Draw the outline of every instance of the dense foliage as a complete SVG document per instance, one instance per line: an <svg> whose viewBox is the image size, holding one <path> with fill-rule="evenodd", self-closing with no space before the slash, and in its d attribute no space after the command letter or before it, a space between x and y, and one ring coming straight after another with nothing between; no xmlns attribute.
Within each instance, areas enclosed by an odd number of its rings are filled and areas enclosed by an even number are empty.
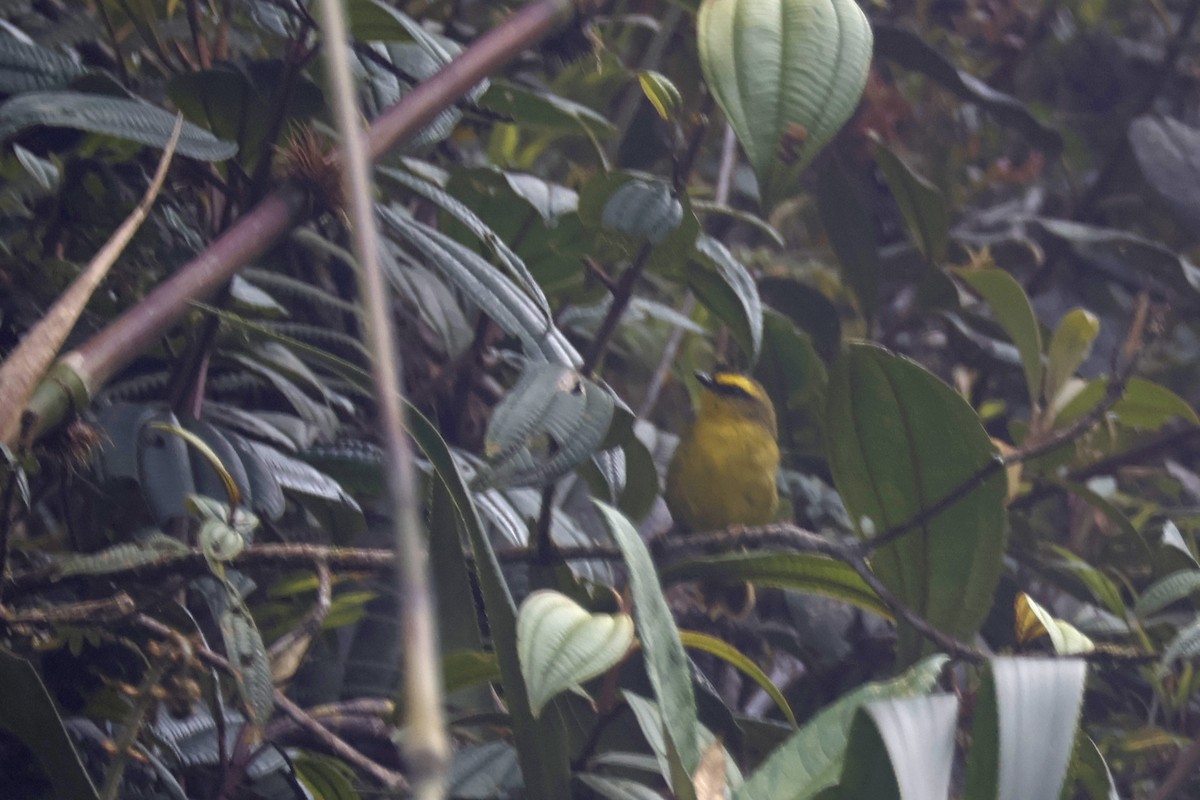
<svg viewBox="0 0 1200 800"><path fill-rule="evenodd" d="M26 798L354 798L440 786L457 798L1099 798L1195 796L1200 497L1199 269L1188 259L1200 227L1195 26L1200 0L855 4L854 0L534 0L520 10L475 0L343 0L369 155L377 253L355 248L354 194L330 88L339 60L322 35L316 0L0 2L0 796ZM692 374L717 365L754 375L774 399L783 459L777 524L683 535L671 529L659 482L697 391ZM388 440L389 403L373 376L380 337L359 291L371 269L382 269L396 333L408 437ZM432 579L433 602L395 571L394 527L426 538L429 560L401 559ZM697 584L754 584L758 602L744 620L708 606ZM404 672L441 676L445 695L416 698ZM141 207L146 222L119 246L105 243ZM434 616L441 650L425 653L419 630Z"/></svg>

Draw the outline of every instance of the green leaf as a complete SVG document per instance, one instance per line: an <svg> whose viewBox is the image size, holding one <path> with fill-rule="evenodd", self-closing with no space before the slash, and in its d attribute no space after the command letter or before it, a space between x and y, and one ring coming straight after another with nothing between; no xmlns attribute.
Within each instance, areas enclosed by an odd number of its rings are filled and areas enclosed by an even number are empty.
<svg viewBox="0 0 1200 800"><path fill-rule="evenodd" d="M431 201L462 225L482 243L486 245L540 307L548 318L551 314L549 304L539 285L519 256L466 205L438 186L409 172L391 168L381 167L376 170L382 175L395 181L411 191ZM518 177L524 178L533 176L506 176L512 185Z"/></svg>
<svg viewBox="0 0 1200 800"><path fill-rule="evenodd" d="M839 793L846 798L871 798L879 800L887 796L887 789L870 789L891 772L897 796L903 800L922 800L948 797L955 744L958 699L952 695L935 695L882 700L867 704L858 713L851 729Z"/></svg>
<svg viewBox="0 0 1200 800"><path fill-rule="evenodd" d="M1063 149L1063 137L1058 131L1040 121L1028 107L1013 97L995 90L974 76L959 69L914 33L884 22L874 23L876 54L902 67L925 75L965 101L975 103L992 115L998 122L1016 129L1025 135L1033 145L1045 152L1050 159Z"/></svg>
<svg viewBox="0 0 1200 800"><path fill-rule="evenodd" d="M1138 599L1134 607L1135 614L1142 620L1200 589L1200 570L1180 570L1157 581L1145 590Z"/></svg>
<svg viewBox="0 0 1200 800"><path fill-rule="evenodd" d="M949 216L943 195L934 185L918 174L887 146L877 140L874 150L875 159L904 218L912 241L927 261L935 264L945 257L949 241Z"/></svg>
<svg viewBox="0 0 1200 800"><path fill-rule="evenodd" d="M353 769L340 759L304 750L299 750L290 757L296 776L316 800L361 800L361 796L355 788L356 777Z"/></svg>
<svg viewBox="0 0 1200 800"><path fill-rule="evenodd" d="M734 666L755 682L772 699L788 721L794 727L798 727L797 721L785 697L761 668L736 648L721 639L701 632L684 630L679 632L684 647L701 650L719 658Z"/></svg>
<svg viewBox="0 0 1200 800"><path fill-rule="evenodd" d="M932 689L948 659L936 654L922 661L891 681L867 684L845 695L824 709L772 753L734 794L734 800L806 800L837 783L841 774L850 727L857 710L866 703L882 699L906 697L924 694Z"/></svg>
<svg viewBox="0 0 1200 800"><path fill-rule="evenodd" d="M0 647L0 683L4 688L4 698L0 705L0 726L13 734L29 749L53 787L55 796L77 800L97 800L98 794L56 709L55 705L34 665Z"/></svg>
<svg viewBox="0 0 1200 800"><path fill-rule="evenodd" d="M1180 418L1194 425L1200 425L1200 418L1188 402L1167 388L1147 380L1135 377L1128 381L1124 394L1109 411L1119 422L1130 427L1156 431L1173 419ZM1060 426L1066 425L1091 411L1106 394L1109 378L1101 378L1092 381L1060 409L1055 422Z"/></svg>
<svg viewBox="0 0 1200 800"><path fill-rule="evenodd" d="M853 113L865 84L871 58L872 32L865 15L853 0L704 0L697 18L699 56L705 79L737 135L759 179L763 207L770 208L797 190L797 177Z"/></svg>
<svg viewBox="0 0 1200 800"><path fill-rule="evenodd" d="M579 355L537 303L498 270L474 252L437 230L415 220L401 208L380 208L381 218L390 231L408 242L497 323L505 331L521 340L527 356L543 360L568 364L580 363Z"/></svg>
<svg viewBox="0 0 1200 800"><path fill-rule="evenodd" d="M1138 286L1150 282L1172 296L1176 302L1193 307L1200 299L1200 269L1188 259L1160 242L1116 229L1087 225L1065 220L1039 218L1036 223L1051 235L1068 243L1072 251L1083 260L1101 264L1111 272L1124 273L1125 279Z"/></svg>
<svg viewBox="0 0 1200 800"><path fill-rule="evenodd" d="M496 556L472 498L451 453L435 427L419 414L412 414L410 418L413 434L432 463L439 478L454 501L474 557L476 572L493 643L496 649L507 706L513 719L513 739L516 746L527 793L536 800L555 800L569 796L570 768L566 734L562 720L552 713L536 719L532 714L517 649L516 609Z"/></svg>
<svg viewBox="0 0 1200 800"><path fill-rule="evenodd" d="M981 470L995 466L995 450L973 409L952 389L918 365L874 346L852 344L833 367L828 395L825 438L833 479L859 535L865 538L906 523L944 499ZM971 639L987 615L1000 574L1006 538L1005 478L1001 469L993 469L994 474L928 521L878 550L871 567L904 604L935 627L961 639ZM931 647L912 627L899 626L899 659L908 664Z"/></svg>
<svg viewBox="0 0 1200 800"><path fill-rule="evenodd" d="M677 87L665 76L658 72L651 70L644 70L638 73L639 83L645 96L654 107L662 119L668 120L675 114L682 104L682 97Z"/></svg>
<svg viewBox="0 0 1200 800"><path fill-rule="evenodd" d="M62 87L74 79L86 73L87 69L73 59L30 42L25 42L12 35L2 35L0 39L0 94L13 95Z"/></svg>
<svg viewBox="0 0 1200 800"><path fill-rule="evenodd" d="M485 453L489 461L488 468L480 471L473 483L473 488L522 485L544 485L568 473L599 448L610 428L615 406L614 398L608 390L562 364L536 364L530 366L493 412L485 439Z"/></svg>
<svg viewBox="0 0 1200 800"><path fill-rule="evenodd" d="M538 718L547 703L560 692L577 688L583 683L605 672L620 662L634 642L634 624L629 614L592 614L565 595L551 590L539 590L528 596L519 608L517 622L517 647L533 715Z"/></svg>
<svg viewBox="0 0 1200 800"><path fill-rule="evenodd" d="M594 139L608 138L616 134L617 129L607 118L590 108L557 95L522 86L506 81L498 80L493 83L480 99L480 106L514 122L523 128L561 133L578 133Z"/></svg>
<svg viewBox="0 0 1200 800"><path fill-rule="evenodd" d="M0 105L0 140L6 140L27 129L36 126L67 128L116 137L161 149L169 142L175 125L175 116L160 108L132 99L103 95L94 95L64 91L23 93ZM204 161L220 161L233 157L237 151L237 144L218 139L205 130L185 121L176 149L179 155Z"/></svg>
<svg viewBox="0 0 1200 800"><path fill-rule="evenodd" d="M977 699L971 749L967 762L965 800L1057 800L1067 769L1076 736L1087 671L1086 662L1076 659L1057 659L998 657L992 659Z"/></svg>
<svg viewBox="0 0 1200 800"><path fill-rule="evenodd" d="M874 215L867 205L852 176L834 159L818 165L816 196L818 209L824 229L839 263L844 280L853 289L864 317L873 318L877 304L879 276L878 233Z"/></svg>
<svg viewBox="0 0 1200 800"><path fill-rule="evenodd" d="M1039 324L1024 290L1018 282L1006 271L996 268L958 269L952 271L983 298L990 308L993 315L1018 350L1031 403L1037 404L1042 394L1043 378L1041 333Z"/></svg>
<svg viewBox="0 0 1200 800"><path fill-rule="evenodd" d="M1044 394L1047 404L1054 406L1061 391L1086 358L1099 331L1099 320L1093 313L1081 308L1074 308L1064 316L1053 334L1048 350L1048 357L1045 380Z"/></svg>
<svg viewBox="0 0 1200 800"><path fill-rule="evenodd" d="M492 652L457 650L446 654L442 659L443 683L447 695L485 683L497 682L501 680L499 664L496 654Z"/></svg>
<svg viewBox="0 0 1200 800"><path fill-rule="evenodd" d="M604 227L634 238L644 238L654 244L659 244L681 225L683 218L683 206L673 195L671 187L665 181L634 178L622 184L609 197L603 208L601 222Z"/></svg>
<svg viewBox="0 0 1200 800"><path fill-rule="evenodd" d="M756 284L747 269L718 240L702 234L696 241L696 260L690 264L686 277L687 283L702 304L727 325L751 362L755 362L761 350L763 333L763 310Z"/></svg>
<svg viewBox="0 0 1200 800"><path fill-rule="evenodd" d="M739 553L699 558L673 563L662 572L663 582L688 581L715 581L732 584L750 582L758 586L791 590L821 595L841 600L890 619L892 614L848 564L822 555L772 552L768 553Z"/></svg>
<svg viewBox="0 0 1200 800"><path fill-rule="evenodd" d="M666 727L660 705L625 689L622 694L635 717L643 735L650 747L658 764L659 774L674 786L678 783L672 779L673 767L680 769L678 755L671 740L665 737L671 731ZM717 737L703 725L697 725L697 749L702 752L718 742ZM743 781L741 773L732 759L726 761L726 775L727 785L735 787L741 785ZM694 796L694 788L690 778L679 777L685 792Z"/></svg>
<svg viewBox="0 0 1200 800"><path fill-rule="evenodd" d="M1190 660L1200 654L1200 618L1196 618L1188 625L1180 629L1164 650L1160 662L1163 670L1169 669L1176 660Z"/></svg>
<svg viewBox="0 0 1200 800"><path fill-rule="evenodd" d="M221 616L219 622L228 659L234 669L235 686L246 710L249 721L261 729L267 723L274 708L274 688L270 665L262 638L248 610L234 592L230 590L229 604Z"/></svg>
<svg viewBox="0 0 1200 800"><path fill-rule="evenodd" d="M695 771L700 759L696 702L691 679L691 668L648 550L640 535L619 511L601 502L593 501L601 513L629 568L634 616L646 659L646 669L664 718L665 728L689 775Z"/></svg>

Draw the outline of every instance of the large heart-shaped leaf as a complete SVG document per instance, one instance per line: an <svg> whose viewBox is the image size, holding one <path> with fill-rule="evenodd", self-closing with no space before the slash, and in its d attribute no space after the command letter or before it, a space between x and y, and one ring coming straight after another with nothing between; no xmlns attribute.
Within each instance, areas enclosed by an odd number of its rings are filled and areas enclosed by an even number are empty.
<svg viewBox="0 0 1200 800"><path fill-rule="evenodd" d="M744 148L758 176L763 205L770 209L793 190L798 176L852 114L865 84L872 51L872 33L866 17L854 0L704 0L697 19L700 59L706 80Z"/></svg>
<svg viewBox="0 0 1200 800"><path fill-rule="evenodd" d="M592 614L565 595L554 591L543 590L532 593L522 604L517 618L517 642L518 652L533 714L539 716L544 706L556 695L601 674L618 663L633 644L635 627L629 614Z"/></svg>
<svg viewBox="0 0 1200 800"><path fill-rule="evenodd" d="M948 386L915 363L869 345L851 345L835 365L830 378L826 416L828 457L836 486L859 533L865 538L904 524L951 495L995 458L995 449L972 408ZM1006 517L1003 506L1005 478L999 469L921 525L879 549L872 560L873 569L904 604L937 628L963 639L975 634L991 606L1005 545ZM923 650L922 638L914 629L901 624L899 632L900 661L911 664Z"/></svg>

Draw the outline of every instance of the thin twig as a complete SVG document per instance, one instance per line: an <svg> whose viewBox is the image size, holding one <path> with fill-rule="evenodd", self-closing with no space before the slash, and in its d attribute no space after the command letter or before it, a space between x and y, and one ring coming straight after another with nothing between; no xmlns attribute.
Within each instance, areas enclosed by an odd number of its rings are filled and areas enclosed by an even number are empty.
<svg viewBox="0 0 1200 800"><path fill-rule="evenodd" d="M136 611L136 605L132 597L125 592L121 592L106 598L17 611L8 609L0 604L0 622L10 626L55 624L84 622L95 623L120 619L129 615Z"/></svg>

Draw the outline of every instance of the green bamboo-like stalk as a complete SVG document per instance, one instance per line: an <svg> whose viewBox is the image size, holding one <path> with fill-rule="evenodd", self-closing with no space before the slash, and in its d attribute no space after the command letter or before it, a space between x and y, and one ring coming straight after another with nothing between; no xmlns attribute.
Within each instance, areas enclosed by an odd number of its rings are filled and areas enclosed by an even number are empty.
<svg viewBox="0 0 1200 800"><path fill-rule="evenodd" d="M294 184L284 184L268 195L198 255L178 269L174 275L76 349L63 355L35 391L24 414L22 443L26 445L88 405L92 396L112 377L172 327L196 302L206 300L245 266L263 254L288 231L311 216L313 199L308 191ZM418 86L372 124L366 134L365 146L370 159L377 160L427 124L470 89L550 32L574 6L573 0L534 0L475 42L438 73Z"/></svg>

